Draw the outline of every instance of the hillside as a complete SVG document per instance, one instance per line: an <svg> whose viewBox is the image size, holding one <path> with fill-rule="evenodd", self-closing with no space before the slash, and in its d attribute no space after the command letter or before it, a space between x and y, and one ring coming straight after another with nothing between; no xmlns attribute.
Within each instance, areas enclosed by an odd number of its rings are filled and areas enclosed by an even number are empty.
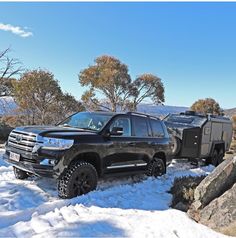
<svg viewBox="0 0 236 238"><path fill-rule="evenodd" d="M225 109L224 111L225 115L230 116L228 117L233 117L231 116L236 115L236 108L231 108L233 109Z"/></svg>
<svg viewBox="0 0 236 238"><path fill-rule="evenodd" d="M0 116L5 115L10 115L14 113L14 111L17 107L16 103L15 103L13 98L8 96L2 96L4 97L0 97Z"/></svg>
<svg viewBox="0 0 236 238"><path fill-rule="evenodd" d="M164 116L170 113L177 113L186 111L189 108L185 107L177 106L172 106L164 105L166 106L161 105L149 104L140 104L138 107L138 111L141 112L158 116ZM15 112L13 112L17 107L12 97L0 97L0 116L6 114L11 114Z"/></svg>
<svg viewBox="0 0 236 238"><path fill-rule="evenodd" d="M177 106L162 105L148 104L140 104L138 107L138 111L141 112L158 116L165 116L170 113L177 113L184 112L189 109L187 108L189 107Z"/></svg>

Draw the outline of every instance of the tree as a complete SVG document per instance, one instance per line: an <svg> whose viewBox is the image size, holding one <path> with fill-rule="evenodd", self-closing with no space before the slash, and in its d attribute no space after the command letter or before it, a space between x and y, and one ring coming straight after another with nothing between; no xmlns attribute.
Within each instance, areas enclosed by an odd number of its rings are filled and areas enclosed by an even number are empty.
<svg viewBox="0 0 236 238"><path fill-rule="evenodd" d="M131 89L129 90L132 90L131 94L133 97L133 99L131 103L132 106L134 111L137 110L137 106L145 99L149 98L150 99L155 103L157 104L162 103L165 101L164 96L164 88L163 83L162 83L160 78L154 75L149 73L150 74L145 73L147 74L143 74L136 78Z"/></svg>
<svg viewBox="0 0 236 238"><path fill-rule="evenodd" d="M110 109L112 111L116 111L118 106L122 103L124 98L126 94L129 94L129 86L131 82L131 78L128 72L128 67L119 60L114 57L105 55L99 57L95 59L95 64L81 71L79 75L79 81L82 86L87 86L91 88L83 94L82 98L87 102L89 101L96 106L106 109ZM96 98L96 94L104 95L108 102L108 105L105 105L99 102L100 101ZM93 96L88 100L89 94Z"/></svg>
<svg viewBox="0 0 236 238"><path fill-rule="evenodd" d="M233 137L235 141L236 139L236 115L234 115L232 116L233 126Z"/></svg>
<svg viewBox="0 0 236 238"><path fill-rule="evenodd" d="M3 78L0 83L0 97L3 96L12 96L13 94L13 82L17 80L13 78Z"/></svg>
<svg viewBox="0 0 236 238"><path fill-rule="evenodd" d="M209 98L205 98L207 99L199 99L198 101L194 102L192 106L191 105L191 110L195 111L199 113L207 114L208 113L216 115L222 115L223 111L220 107L219 103L214 100L215 99Z"/></svg>
<svg viewBox="0 0 236 238"><path fill-rule="evenodd" d="M68 93L62 93L58 98L54 105L53 103L53 108L51 109L51 113L56 120L53 121L58 122L60 122L61 121L70 115L76 112L83 111L86 109L82 106L82 103L76 100L75 97ZM58 110L59 109L61 110Z"/></svg>
<svg viewBox="0 0 236 238"><path fill-rule="evenodd" d="M10 48L8 48L0 52L0 82L4 79L8 79L13 77L15 75L21 73L23 69L19 60L14 58L10 58L9 56Z"/></svg>
<svg viewBox="0 0 236 238"><path fill-rule="evenodd" d="M131 78L128 72L128 67L119 60L114 57L110 56L102 56L95 59L95 64L81 71L79 75L79 81L82 86L87 86L91 88L83 94L82 99L87 108L92 109L103 109L107 110L116 111L118 108L122 110L136 110L138 105L145 99L149 98L155 103L164 102L164 87L161 81L161 79L154 75L150 74L143 74L135 79L132 83ZM97 94L104 97L101 101L97 98Z"/></svg>
<svg viewBox="0 0 236 238"><path fill-rule="evenodd" d="M24 114L27 120L26 124L53 124L66 117L70 113L76 112L80 108L81 104L76 101L74 97L68 94L63 94L57 80L54 79L54 75L50 72L39 69L26 72L22 76L18 81L14 82L14 93L15 99L21 111L20 115Z"/></svg>

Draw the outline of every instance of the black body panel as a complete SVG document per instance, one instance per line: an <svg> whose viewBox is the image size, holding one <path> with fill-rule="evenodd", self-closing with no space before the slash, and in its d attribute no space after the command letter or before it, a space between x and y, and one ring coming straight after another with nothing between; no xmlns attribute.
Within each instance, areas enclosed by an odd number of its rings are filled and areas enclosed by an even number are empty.
<svg viewBox="0 0 236 238"><path fill-rule="evenodd" d="M181 154L180 152L181 157L193 158L197 158L199 155L200 151L200 146L201 140L200 142L201 135L200 137L201 132L201 128L197 127L196 128L192 128L184 129L183 132L183 138L181 150Z"/></svg>

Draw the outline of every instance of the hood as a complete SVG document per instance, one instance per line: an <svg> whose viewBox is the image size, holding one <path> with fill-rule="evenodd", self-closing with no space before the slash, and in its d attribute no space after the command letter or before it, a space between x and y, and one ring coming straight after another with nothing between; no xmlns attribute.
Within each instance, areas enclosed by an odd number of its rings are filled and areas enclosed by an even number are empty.
<svg viewBox="0 0 236 238"><path fill-rule="evenodd" d="M51 126L25 126L23 127L19 127L15 128L15 130L23 132L30 133L43 136L60 138L71 137L79 135L94 135L98 132L76 128L69 127Z"/></svg>

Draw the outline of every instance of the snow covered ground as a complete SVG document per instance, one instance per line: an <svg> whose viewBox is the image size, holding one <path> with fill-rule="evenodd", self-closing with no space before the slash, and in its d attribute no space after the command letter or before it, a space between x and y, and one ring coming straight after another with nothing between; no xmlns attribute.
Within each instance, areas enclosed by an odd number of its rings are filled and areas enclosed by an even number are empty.
<svg viewBox="0 0 236 238"><path fill-rule="evenodd" d="M211 172L213 168L212 166L196 168L188 163L178 162L174 162L169 166L167 174L158 179L148 178L144 176L130 177L119 179L111 179L104 181L100 181L97 190L86 195L68 200L61 200L57 198L56 181L49 179L36 177L23 181L15 180L12 168L1 159L4 150L0 149L0 237L98 237L153 237L157 238L161 237L170 238L208 238L227 237L217 233L202 225L196 223L187 217L185 213L169 208L172 196L168 192L175 178L184 175L192 175L196 176Z"/></svg>

